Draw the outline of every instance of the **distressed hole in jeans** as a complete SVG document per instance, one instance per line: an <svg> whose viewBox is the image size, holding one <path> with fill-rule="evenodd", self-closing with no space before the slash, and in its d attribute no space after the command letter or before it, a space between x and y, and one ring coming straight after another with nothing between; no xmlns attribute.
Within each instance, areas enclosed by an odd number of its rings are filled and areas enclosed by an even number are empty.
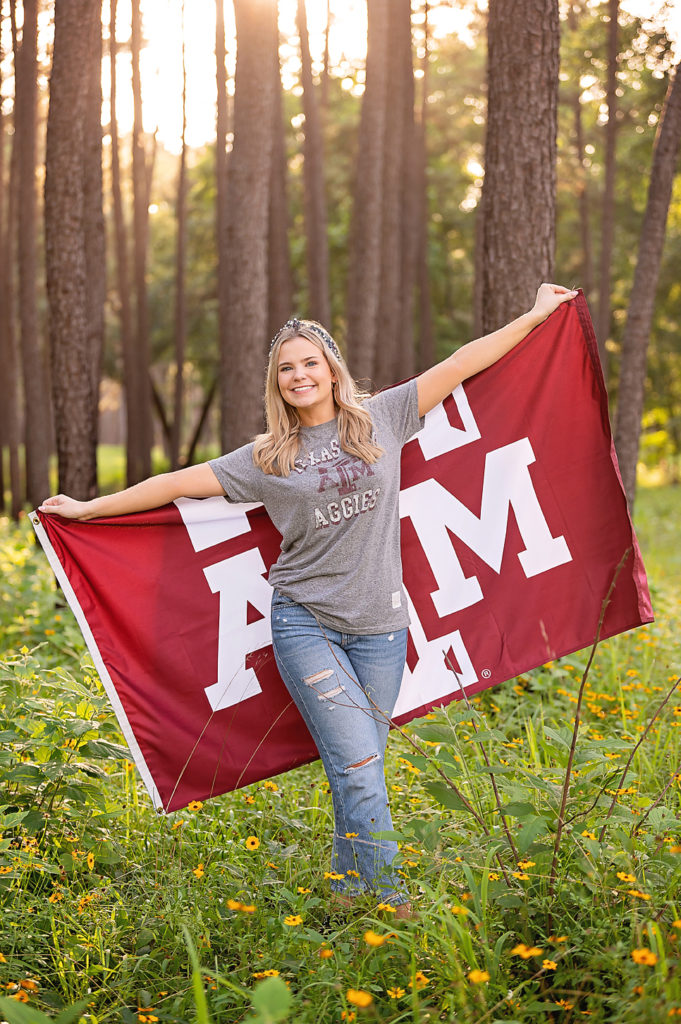
<svg viewBox="0 0 681 1024"><path fill-rule="evenodd" d="M344 692L344 687L337 683L337 678L333 669L326 669L302 678L303 683L314 689L318 689L317 685L329 679L329 688L324 691L318 691L317 696L319 701L329 701L329 707L333 708L332 698L333 698Z"/></svg>
<svg viewBox="0 0 681 1024"><path fill-rule="evenodd" d="M303 683L309 685L313 685L318 682L322 681L334 675L334 669L326 669L302 678Z"/></svg>
<svg viewBox="0 0 681 1024"><path fill-rule="evenodd" d="M366 758L354 764L348 765L345 769L346 773L356 770L375 762L375 761L379 760L379 753L373 753Z"/></svg>

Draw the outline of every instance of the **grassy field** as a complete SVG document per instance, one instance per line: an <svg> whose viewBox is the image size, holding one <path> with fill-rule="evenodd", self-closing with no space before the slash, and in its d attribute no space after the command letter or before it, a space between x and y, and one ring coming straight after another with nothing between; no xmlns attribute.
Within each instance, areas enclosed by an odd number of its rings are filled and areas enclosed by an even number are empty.
<svg viewBox="0 0 681 1024"><path fill-rule="evenodd" d="M558 661L407 727L418 754L405 736L392 735L387 759L395 826L401 837L401 869L421 913L416 922L397 922L368 899L350 913L329 911L327 879L331 812L326 782L318 763L165 817L156 816L122 745L118 728L69 610L63 606L29 526L0 525L2 664L0 668L0 964L0 1018L9 1021L168 1022L405 1022L664 1021L681 1016L681 826L680 822L681 694L676 690L681 587L678 527L681 491L663 487L640 492L636 517L657 615L656 623L600 645L585 687L563 832L555 857L556 830L580 685L588 652ZM484 757L489 759L508 827L504 827ZM438 769L455 782L458 792L441 784ZM461 793L476 813L462 811Z"/></svg>

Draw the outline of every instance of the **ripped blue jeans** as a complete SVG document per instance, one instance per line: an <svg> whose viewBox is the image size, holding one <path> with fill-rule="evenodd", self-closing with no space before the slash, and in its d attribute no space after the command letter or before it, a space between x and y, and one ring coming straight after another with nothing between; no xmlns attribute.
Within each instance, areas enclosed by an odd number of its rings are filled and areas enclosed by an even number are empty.
<svg viewBox="0 0 681 1024"><path fill-rule="evenodd" d="M320 624L310 611L274 590L272 602L272 634L274 653L280 674L307 725L321 757L330 784L335 822L331 868L340 877L332 879L331 890L350 896L369 889L387 903L400 904L409 898L391 866L398 847L394 841L374 838L373 833L393 829L385 781L384 754L389 728L388 720L398 696L406 657L407 629L372 635L344 634Z"/></svg>

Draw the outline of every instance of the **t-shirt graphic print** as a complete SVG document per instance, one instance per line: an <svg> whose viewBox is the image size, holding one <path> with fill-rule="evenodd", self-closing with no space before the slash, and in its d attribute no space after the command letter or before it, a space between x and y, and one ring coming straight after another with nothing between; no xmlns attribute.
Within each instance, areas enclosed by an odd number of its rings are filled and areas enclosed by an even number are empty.
<svg viewBox="0 0 681 1024"><path fill-rule="evenodd" d="M404 627L409 623L401 576L399 504L401 448L423 425L423 418L419 418L416 379L366 399L365 406L372 416L375 439L385 453L372 465L340 449L336 419L316 426L300 428L301 446L293 471L286 478L265 474L253 464L252 443L210 462L228 500L238 502L262 502L282 537L281 552L268 577L271 585L284 595L310 609L323 624L345 633L380 633Z"/></svg>

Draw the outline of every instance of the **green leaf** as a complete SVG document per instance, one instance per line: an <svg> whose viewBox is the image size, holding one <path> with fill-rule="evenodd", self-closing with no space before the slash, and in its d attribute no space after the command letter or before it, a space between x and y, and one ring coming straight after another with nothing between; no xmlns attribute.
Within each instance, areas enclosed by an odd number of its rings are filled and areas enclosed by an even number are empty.
<svg viewBox="0 0 681 1024"><path fill-rule="evenodd" d="M409 840L412 836L392 830L384 830L376 832L370 834L377 839L384 839L398 841L404 841Z"/></svg>
<svg viewBox="0 0 681 1024"><path fill-rule="evenodd" d="M502 806L502 810L505 816L521 818L536 814L535 808L532 804L525 802L511 802Z"/></svg>
<svg viewBox="0 0 681 1024"><path fill-rule="evenodd" d="M424 789L428 792L440 803L449 809L453 810L462 811L467 809L460 796L453 790L444 784L439 782L430 782L424 784Z"/></svg>
<svg viewBox="0 0 681 1024"><path fill-rule="evenodd" d="M84 754L89 757L95 757L121 759L125 759L129 758L130 754L129 750L124 746L104 740L99 739L97 740L89 740L79 749L79 753Z"/></svg>
<svg viewBox="0 0 681 1024"><path fill-rule="evenodd" d="M545 725L544 728L544 734L554 741L556 743L569 749L572 737L566 730L557 731Z"/></svg>
<svg viewBox="0 0 681 1024"><path fill-rule="evenodd" d="M521 854L525 854L536 838L547 829L547 821L542 817L538 816L527 820L517 837L516 842L518 849Z"/></svg>
<svg viewBox="0 0 681 1024"><path fill-rule="evenodd" d="M292 1001L292 996L288 987L282 979L274 977L263 980L257 985L253 993L252 1000L253 1007L261 1016L262 1024L273 1024L284 1020L288 1017Z"/></svg>
<svg viewBox="0 0 681 1024"><path fill-rule="evenodd" d="M56 1018L49 1017L34 1007L9 998L0 997L0 1016L11 1024L71 1024L79 1018L88 1004L89 999L84 999L61 1012Z"/></svg>

